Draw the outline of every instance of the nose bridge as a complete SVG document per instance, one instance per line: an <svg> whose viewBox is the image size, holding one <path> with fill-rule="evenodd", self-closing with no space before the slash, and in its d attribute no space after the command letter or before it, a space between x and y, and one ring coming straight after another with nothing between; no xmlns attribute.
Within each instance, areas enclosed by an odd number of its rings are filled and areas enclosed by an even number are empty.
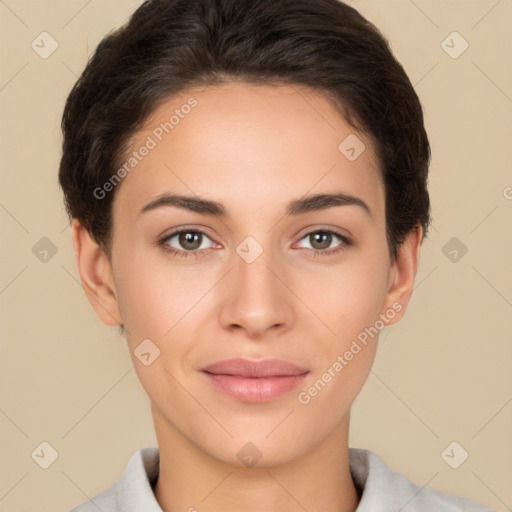
<svg viewBox="0 0 512 512"><path fill-rule="evenodd" d="M245 329L253 335L261 334L268 329L277 325L283 326L292 322L293 316L292 294L283 283L286 279L279 264L278 257L270 247L271 234L265 237L266 247L259 243L254 237L248 237L237 246L233 255L233 267L229 275L227 286L228 290L228 295L222 307L221 318L225 328L236 324Z"/></svg>

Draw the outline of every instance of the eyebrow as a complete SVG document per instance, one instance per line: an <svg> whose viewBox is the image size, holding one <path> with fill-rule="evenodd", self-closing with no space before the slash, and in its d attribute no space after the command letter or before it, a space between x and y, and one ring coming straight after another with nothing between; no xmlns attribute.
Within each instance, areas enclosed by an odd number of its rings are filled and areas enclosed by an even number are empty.
<svg viewBox="0 0 512 512"><path fill-rule="evenodd" d="M230 216L229 210L223 204L219 202L198 197L188 196L172 193L166 193L159 196L144 206L139 213L139 216L148 212L165 207L174 207L187 210L204 215L209 215L221 218L226 218ZM359 207L372 218L372 213L368 205L361 199L355 196L343 193L324 193L307 196L290 202L287 206L285 216L297 216L311 212L320 211L334 207L351 205Z"/></svg>

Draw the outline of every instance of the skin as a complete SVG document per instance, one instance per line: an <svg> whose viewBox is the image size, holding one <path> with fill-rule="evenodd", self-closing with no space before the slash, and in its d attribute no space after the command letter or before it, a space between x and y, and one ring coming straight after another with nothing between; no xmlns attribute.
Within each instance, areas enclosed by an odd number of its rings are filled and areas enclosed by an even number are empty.
<svg viewBox="0 0 512 512"><path fill-rule="evenodd" d="M318 380L349 347L358 334L397 304L402 307L386 325L397 322L403 316L414 286L422 237L421 227L409 233L394 262L389 256L386 238L384 190L372 144L363 134L356 133L367 149L352 163L337 148L354 131L323 96L296 86L257 86L241 82L188 91L163 103L132 141L132 149L139 148L151 131L193 96L199 104L138 165L116 189L113 207L113 246L110 260L76 219L72 226L76 260L83 287L99 318L109 326L124 324L135 370L149 398L160 452L160 475L154 491L161 508L166 512L182 510L217 511L354 511L360 501L349 470L348 433L351 406L367 378L376 353L377 335L305 406L296 397ZM257 404L236 400L214 389L199 370L210 363L235 357L254 359L280 358L311 370L301 387L275 400ZM221 201L231 214L225 219L168 206L140 214L142 208L165 191ZM287 204L306 195L335 191L357 196L369 206L371 215L357 205L337 206L296 216L284 216ZM205 232L194 257L185 258L166 253L157 241L182 226ZM337 230L354 242L335 255L313 257L313 253L344 245L335 235L323 245L311 235L327 228ZM144 339L149 339L160 349L160 357L147 367L136 358L133 352ZM250 235L264 250L256 260L248 264L235 250ZM249 441L263 454L255 466L247 468L236 454ZM186 252L177 235L166 244Z"/></svg>

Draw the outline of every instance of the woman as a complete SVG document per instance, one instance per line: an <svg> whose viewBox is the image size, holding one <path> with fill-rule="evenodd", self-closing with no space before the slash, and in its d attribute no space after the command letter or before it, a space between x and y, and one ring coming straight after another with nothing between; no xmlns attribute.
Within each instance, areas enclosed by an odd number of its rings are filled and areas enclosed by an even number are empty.
<svg viewBox="0 0 512 512"><path fill-rule="evenodd" d="M103 40L68 98L63 118L64 144L59 176L72 226L76 260L84 289L99 318L109 326L122 326L139 379L149 397L159 447L139 449L116 484L73 511L145 511L314 510L346 512L461 510L487 511L491 509L460 497L416 485L388 468L375 452L348 447L350 409L371 369L381 328L401 320L412 293L422 243L431 220L427 180L430 152L420 103L407 76L377 29L350 7L335 0L147 0L126 25Z"/></svg>

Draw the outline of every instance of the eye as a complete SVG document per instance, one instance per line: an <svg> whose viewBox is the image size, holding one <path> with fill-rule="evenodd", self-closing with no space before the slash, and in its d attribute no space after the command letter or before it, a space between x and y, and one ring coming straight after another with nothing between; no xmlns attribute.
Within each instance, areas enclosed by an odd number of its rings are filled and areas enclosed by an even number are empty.
<svg viewBox="0 0 512 512"><path fill-rule="evenodd" d="M183 257L192 257L197 256L198 251L207 249L210 247L204 247L202 242L206 239L211 240L204 232L198 230L184 228L175 231L161 240L160 240L159 244L166 252ZM173 239L177 239L174 243L178 246L172 244Z"/></svg>
<svg viewBox="0 0 512 512"><path fill-rule="evenodd" d="M312 245L313 257L322 256L329 256L345 250L353 244L347 237L335 231L322 229L320 230L312 231L304 236L301 240L306 240ZM342 242L339 245L333 248L329 248L336 238Z"/></svg>
<svg viewBox="0 0 512 512"><path fill-rule="evenodd" d="M211 248L203 246L203 242L207 239L211 241L210 237L200 230L186 228L182 228L166 236L158 242L165 252L181 257L199 257L202 251L206 251ZM310 248L306 247L307 250L312 252L313 257L333 255L345 250L354 244L347 237L333 230L321 229L306 234L301 240L307 240L313 246ZM341 242L333 248L329 248L336 238Z"/></svg>

